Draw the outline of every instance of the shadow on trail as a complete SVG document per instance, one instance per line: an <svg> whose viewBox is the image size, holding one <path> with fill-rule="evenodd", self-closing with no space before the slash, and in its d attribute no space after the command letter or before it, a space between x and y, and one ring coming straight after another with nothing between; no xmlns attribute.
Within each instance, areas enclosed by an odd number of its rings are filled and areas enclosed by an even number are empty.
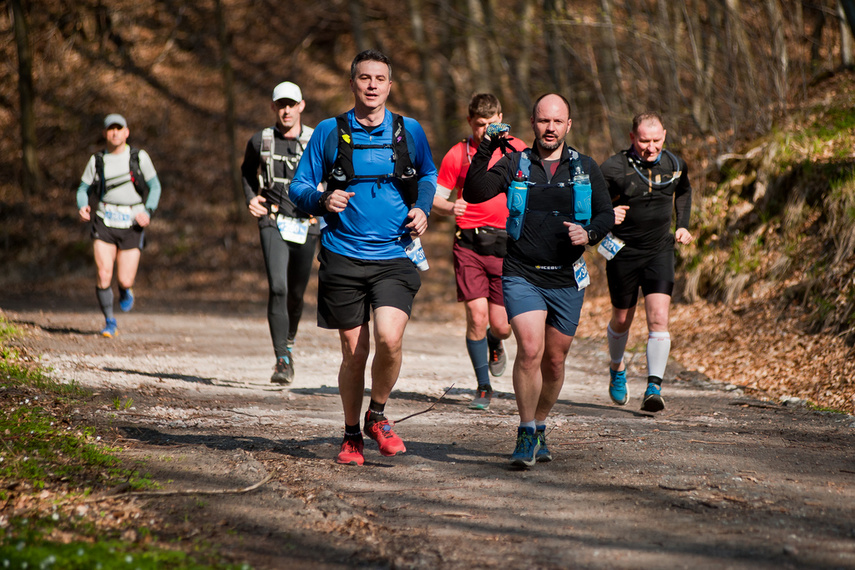
<svg viewBox="0 0 855 570"><path fill-rule="evenodd" d="M206 378L197 376L171 373L153 373L135 370L121 368L105 367L102 369L107 372L118 372L128 374L137 375L159 379L167 379L178 380L193 383L199 383L207 385L215 385L228 386L229 382L222 382L212 378Z"/></svg>
<svg viewBox="0 0 855 570"><path fill-rule="evenodd" d="M51 334L66 335L101 335L98 329L90 329L84 330L73 327L57 327L47 326L31 321L21 320L16 322L23 325L30 326Z"/></svg>
<svg viewBox="0 0 855 570"><path fill-rule="evenodd" d="M163 447L203 446L216 451L227 451L268 452L295 458L328 460L333 464L342 437L337 433L333 437L322 436L300 439L294 438L282 439L253 436L198 434L184 434L166 433L153 428L133 426L119 427L120 433L126 438L136 440L148 445ZM482 465L495 464L491 460L506 457L502 453L473 448L453 442L449 444L439 444L406 439L407 452L395 459L380 455L375 443L366 437L365 442L366 464L386 465L390 467L399 466L394 463L382 463L386 461L399 461L414 456L427 460L450 463Z"/></svg>

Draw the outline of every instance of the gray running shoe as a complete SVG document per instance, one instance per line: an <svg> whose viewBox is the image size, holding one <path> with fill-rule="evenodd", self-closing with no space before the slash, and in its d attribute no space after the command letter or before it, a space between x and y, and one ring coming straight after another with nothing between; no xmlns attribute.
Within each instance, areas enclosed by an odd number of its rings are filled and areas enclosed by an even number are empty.
<svg viewBox="0 0 855 570"><path fill-rule="evenodd" d="M489 346L489 362L488 364L490 373L495 377L501 376L506 369L507 359L503 345L503 341L500 340L495 346Z"/></svg>
<svg viewBox="0 0 855 570"><path fill-rule="evenodd" d="M488 385L482 385L477 388L475 399L469 404L469 409L475 409L484 410L488 409L491 402L492 394L492 388Z"/></svg>
<svg viewBox="0 0 855 570"><path fill-rule="evenodd" d="M292 383L294 376L294 366L293 357L289 350L288 355L284 355L278 358L276 363L274 372L270 379L272 383L287 385Z"/></svg>

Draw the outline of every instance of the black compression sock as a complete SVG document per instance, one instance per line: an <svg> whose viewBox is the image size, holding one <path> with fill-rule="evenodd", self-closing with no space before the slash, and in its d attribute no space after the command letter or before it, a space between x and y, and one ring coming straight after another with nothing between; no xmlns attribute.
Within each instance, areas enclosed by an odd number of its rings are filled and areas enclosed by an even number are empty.
<svg viewBox="0 0 855 570"><path fill-rule="evenodd" d="M345 438L357 439L361 439L362 437L359 424L358 423L354 425L345 425L345 435L344 433Z"/></svg>
<svg viewBox="0 0 855 570"><path fill-rule="evenodd" d="M648 383L652 383L661 386L662 382L662 378L660 378L656 376L648 376Z"/></svg>
<svg viewBox="0 0 855 570"><path fill-rule="evenodd" d="M371 399L369 405L369 411L375 414L381 415L385 415L384 411L385 409L385 403L381 404Z"/></svg>

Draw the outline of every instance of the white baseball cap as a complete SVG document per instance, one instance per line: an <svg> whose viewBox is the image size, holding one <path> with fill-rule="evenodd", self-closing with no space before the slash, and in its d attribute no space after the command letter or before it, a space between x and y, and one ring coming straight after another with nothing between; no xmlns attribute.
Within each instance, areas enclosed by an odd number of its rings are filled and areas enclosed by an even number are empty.
<svg viewBox="0 0 855 570"><path fill-rule="evenodd" d="M127 122L125 118L119 114L113 113L107 115L104 120L104 128L108 130L110 126L115 125L119 125L124 128L128 127L127 126Z"/></svg>
<svg viewBox="0 0 855 570"><path fill-rule="evenodd" d="M279 84L273 90L272 100L275 101L282 99L287 99L299 102L303 100L302 94L300 89L295 83L285 81Z"/></svg>

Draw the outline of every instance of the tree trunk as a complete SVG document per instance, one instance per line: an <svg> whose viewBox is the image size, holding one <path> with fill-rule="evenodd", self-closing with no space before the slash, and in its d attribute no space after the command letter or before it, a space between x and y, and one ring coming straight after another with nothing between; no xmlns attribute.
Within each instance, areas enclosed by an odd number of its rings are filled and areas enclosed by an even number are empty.
<svg viewBox="0 0 855 570"><path fill-rule="evenodd" d="M841 58L843 67L853 67L853 32L855 32L855 0L839 0L837 8L840 21L841 43ZM852 12L851 19L847 16L846 9L847 3Z"/></svg>
<svg viewBox="0 0 855 570"><path fill-rule="evenodd" d="M422 0L408 0L413 36L420 58L424 86L429 110L441 108L436 82L431 64L431 46L426 42L422 12ZM446 137L444 119L438 112L429 112L430 122L432 127L434 140L446 141Z"/></svg>
<svg viewBox="0 0 855 570"><path fill-rule="evenodd" d="M602 62L597 83L603 94L603 98L606 104L605 110L613 150L621 148L625 141L626 133L630 123L624 98L623 79L620 66L620 58L611 15L614 8L611 0L601 0L604 21L603 38L606 48L602 53Z"/></svg>
<svg viewBox="0 0 855 570"><path fill-rule="evenodd" d="M367 41L364 31L364 21L362 0L348 0L347 5L351 23L351 27L354 38L356 44L357 52L360 53L370 48Z"/></svg>
<svg viewBox="0 0 855 570"><path fill-rule="evenodd" d="M216 0L215 5L217 28L217 35L220 52L220 65L223 82L223 92L225 99L225 125L228 144L228 160L231 183L235 196L235 219L239 219L245 207L245 198L242 187L241 176L238 165L238 157L236 141L236 121L234 87L234 75L230 60L230 40L226 25L222 0Z"/></svg>
<svg viewBox="0 0 855 570"><path fill-rule="evenodd" d="M34 107L35 101L32 67L33 60L31 47L29 41L29 30L21 0L10 0L10 6L18 57L18 86L20 105L20 120L22 147L22 161L21 190L25 207L29 208L29 200L41 190L41 174L39 169L36 149L37 145Z"/></svg>
<svg viewBox="0 0 855 570"><path fill-rule="evenodd" d="M757 76L755 64L747 34L742 19L742 11L740 0L726 0L726 18L733 32L738 54L731 54L732 60L728 62L728 66L733 72L729 75L737 76L742 75L746 78L743 90L749 102L749 108L744 110L748 116L757 116L761 112L755 80ZM731 99L740 97L740 93L734 91L731 95ZM742 66L738 61L742 60ZM744 71L740 74L739 69Z"/></svg>
<svg viewBox="0 0 855 570"><path fill-rule="evenodd" d="M775 90L779 108L783 109L786 104L788 87L788 72L789 64L783 17L780 5L778 0L766 0L766 6L769 17L770 29L772 36L772 52L775 59L775 66L773 75Z"/></svg>
<svg viewBox="0 0 855 570"><path fill-rule="evenodd" d="M690 42L695 87L692 94L692 115L699 130L703 133L709 133L714 127L714 104L712 98L717 60L716 56L718 44L716 36L712 31L720 23L717 18L718 10L714 2L708 4L709 25L705 27L706 22L701 20L700 11L697 6L691 6L684 0L683 7L684 17L687 25Z"/></svg>
<svg viewBox="0 0 855 570"><path fill-rule="evenodd" d="M490 91L490 84L488 76L487 64L488 60L485 48L485 20L483 7L480 0L467 0L469 19L468 29L466 34L467 56L468 66L472 74L471 84L474 92L485 92Z"/></svg>
<svg viewBox="0 0 855 570"><path fill-rule="evenodd" d="M549 74L556 92L563 94L570 100L572 96L568 79L568 71L569 67L562 37L562 30L559 22L564 19L563 3L556 0L544 0L545 37Z"/></svg>
<svg viewBox="0 0 855 570"><path fill-rule="evenodd" d="M855 36L855 0L838 0L839 8L845 16L845 18L849 25L851 34Z"/></svg>

